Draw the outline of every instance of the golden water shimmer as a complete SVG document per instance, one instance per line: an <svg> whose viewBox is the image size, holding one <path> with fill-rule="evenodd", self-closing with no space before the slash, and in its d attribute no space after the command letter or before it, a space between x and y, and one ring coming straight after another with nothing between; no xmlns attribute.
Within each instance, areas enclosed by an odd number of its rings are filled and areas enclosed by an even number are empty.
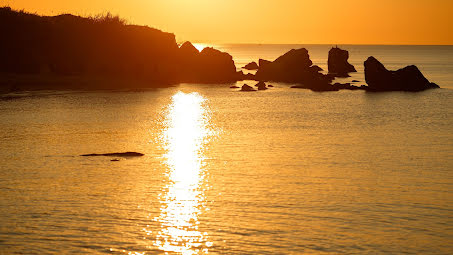
<svg viewBox="0 0 453 255"><path fill-rule="evenodd" d="M167 151L164 162L168 167L168 183L160 197L161 201L161 214L157 219L161 226L154 243L159 249L168 252L175 252L183 254L195 254L207 252L212 243L208 241L207 233L201 233L198 229L198 216L205 210L204 181L205 174L203 168L204 157L203 148L208 138L213 135L209 128L209 115L203 104L205 99L197 93L187 94L180 92L172 96L172 102L169 108L162 140Z"/></svg>
<svg viewBox="0 0 453 255"><path fill-rule="evenodd" d="M14 99L0 100L0 254L116 254L120 255L191 254L415 254L452 254L453 176L453 85L420 93L366 93L362 91L344 91L332 93L317 93L307 90L293 90L286 84L272 83L274 87L265 91L249 93L239 92L225 85L201 84L183 84L169 88L143 91L28 92ZM146 155L113 162L107 157L79 157L80 154L118 152L135 151ZM424 66L433 79L444 76L444 71L434 72L438 63L452 64L448 52L441 49L432 63ZM407 65L411 55L399 55L405 62L395 62L394 47L361 46L355 49L378 50L397 66ZM425 51L426 47L402 47L408 52ZM314 53L325 53L320 46Z"/></svg>

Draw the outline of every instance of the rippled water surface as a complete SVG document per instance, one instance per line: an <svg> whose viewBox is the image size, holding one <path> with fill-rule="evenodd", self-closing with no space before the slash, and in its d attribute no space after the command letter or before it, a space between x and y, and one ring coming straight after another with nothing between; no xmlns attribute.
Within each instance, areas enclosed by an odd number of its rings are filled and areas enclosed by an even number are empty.
<svg viewBox="0 0 453 255"><path fill-rule="evenodd" d="M290 89L288 84L274 83L275 87L266 91L243 93L224 85L197 85L183 84L175 87L139 92L42 92L26 93L19 97L0 100L0 254L52 254L73 253L98 254L334 254L452 254L453 247L453 90L448 88L415 93L394 92L384 93L367 93L363 91L346 91L317 93L306 90ZM146 156L133 158L109 157L81 157L80 154L139 151Z"/></svg>

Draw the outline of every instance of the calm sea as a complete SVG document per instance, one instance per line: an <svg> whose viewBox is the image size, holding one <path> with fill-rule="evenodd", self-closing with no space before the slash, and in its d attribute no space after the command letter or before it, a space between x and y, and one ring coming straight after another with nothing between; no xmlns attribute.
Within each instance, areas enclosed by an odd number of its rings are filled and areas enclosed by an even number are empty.
<svg viewBox="0 0 453 255"><path fill-rule="evenodd" d="M136 92L121 91L105 92L48 91L19 93L0 100L0 254L104 254L445 254L453 254L453 46L351 46L341 46L351 52L351 62L360 71L349 79L364 80L362 62L370 55L377 57L391 70L415 63L430 80L439 84L442 88L418 93L346 91L317 93L308 90L290 89L288 84L272 83L276 87L266 91L243 93L224 85L182 84L174 87ZM223 45L219 47L232 53L239 67L260 57L272 60L296 45ZM80 157L79 154L140 151L146 156L113 161L108 157ZM326 69L328 45L306 45L314 62Z"/></svg>

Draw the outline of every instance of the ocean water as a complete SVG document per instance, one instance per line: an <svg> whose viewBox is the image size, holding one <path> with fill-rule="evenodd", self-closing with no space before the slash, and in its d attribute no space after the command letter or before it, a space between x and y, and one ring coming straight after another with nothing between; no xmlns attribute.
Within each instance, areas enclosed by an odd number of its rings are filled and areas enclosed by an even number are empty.
<svg viewBox="0 0 453 255"><path fill-rule="evenodd" d="M352 77L363 81L363 70L357 65L373 54L391 69L415 63L428 78L444 88L417 93L400 92L370 93L362 91L317 92L289 88L289 84L273 83L274 88L264 91L245 93L229 88L230 84L217 85L183 84L168 88L146 90L142 92L118 91L52 91L28 92L4 97L0 101L0 254L279 254L453 254L453 107L452 48L432 46L340 46L351 50L351 61L360 71ZM293 45L274 46L223 45L234 57L240 66L258 57L272 59L283 53ZM322 45L308 45L313 62L324 68L329 47ZM138 158L81 157L80 154L140 151L146 155Z"/></svg>

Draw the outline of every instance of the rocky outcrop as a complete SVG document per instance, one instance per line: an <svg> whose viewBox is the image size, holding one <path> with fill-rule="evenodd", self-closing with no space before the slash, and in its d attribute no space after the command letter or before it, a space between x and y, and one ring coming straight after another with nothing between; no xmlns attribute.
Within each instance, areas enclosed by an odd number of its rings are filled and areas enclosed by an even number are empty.
<svg viewBox="0 0 453 255"><path fill-rule="evenodd" d="M322 71L324 70L320 67L316 65L314 65L310 67L313 71L318 72Z"/></svg>
<svg viewBox="0 0 453 255"><path fill-rule="evenodd" d="M243 67L243 69L250 70L257 70L259 67L257 63L256 62L252 62L250 63L249 63Z"/></svg>
<svg viewBox="0 0 453 255"><path fill-rule="evenodd" d="M256 91L254 88L246 84L244 84L241 89L241 91Z"/></svg>
<svg viewBox="0 0 453 255"><path fill-rule="evenodd" d="M200 52L189 42L184 42L179 49L180 63L179 61L180 79L183 82L198 82L205 83L228 82L236 81L241 79L241 73L237 73L235 65L232 56L226 53L210 47L205 48Z"/></svg>
<svg viewBox="0 0 453 255"><path fill-rule="evenodd" d="M265 68L271 64L272 64L272 61L265 60L263 59L259 59L259 67Z"/></svg>
<svg viewBox="0 0 453 255"><path fill-rule="evenodd" d="M317 91L332 90L330 83L334 77L320 73L321 69L318 66L314 65L310 59L308 52L304 47L300 49L293 49L278 58L274 62L260 59L259 62L259 68L256 74L256 79L262 81L269 81L293 83L300 83L297 87L310 89Z"/></svg>
<svg viewBox="0 0 453 255"><path fill-rule="evenodd" d="M75 78L105 77L117 80L125 80L129 79L135 82L125 82L127 89L136 85L153 87L185 82L221 83L235 81L243 78L237 72L231 55L211 48L206 48L199 52L191 43L187 42L178 47L174 34L165 32L145 26L130 25L120 18L109 14L92 18L66 14L55 16L41 16L13 10L8 7L0 7L0 35L4 35L0 40L0 73L19 75L30 75L60 78L61 76ZM101 86L95 81L86 86L76 82L79 89ZM72 85L60 84L61 89L65 89Z"/></svg>
<svg viewBox="0 0 453 255"><path fill-rule="evenodd" d="M256 78L254 74L248 73L247 74L241 73L240 78L237 79L240 80L256 80Z"/></svg>
<svg viewBox="0 0 453 255"><path fill-rule="evenodd" d="M181 57L185 58L189 58L197 56L199 53L199 52L191 42L187 41L181 45L179 50L181 55Z"/></svg>
<svg viewBox="0 0 453 255"><path fill-rule="evenodd" d="M340 90L360 90L364 89L364 88L353 85L352 85L349 83L336 83L332 85L335 89Z"/></svg>
<svg viewBox="0 0 453 255"><path fill-rule="evenodd" d="M335 75L337 77L349 77L348 73L352 72L356 72L356 71L355 67L348 62L349 54L347 50L344 50L337 47L334 48L333 48L329 51L328 60L328 72Z"/></svg>
<svg viewBox="0 0 453 255"><path fill-rule="evenodd" d="M144 156L144 154L136 152L121 152L123 153L116 152L118 153L113 153L95 154L84 154L79 156L90 157L104 156L111 157L139 157Z"/></svg>
<svg viewBox="0 0 453 255"><path fill-rule="evenodd" d="M437 84L428 81L414 64L395 71L387 70L382 63L381 63L375 58L371 56L364 62L365 72L365 80L368 85L367 90L372 91L421 91L434 88L440 88Z"/></svg>
<svg viewBox="0 0 453 255"><path fill-rule="evenodd" d="M265 83L266 82L260 81L254 86L256 86L258 90L264 90L268 89Z"/></svg>

